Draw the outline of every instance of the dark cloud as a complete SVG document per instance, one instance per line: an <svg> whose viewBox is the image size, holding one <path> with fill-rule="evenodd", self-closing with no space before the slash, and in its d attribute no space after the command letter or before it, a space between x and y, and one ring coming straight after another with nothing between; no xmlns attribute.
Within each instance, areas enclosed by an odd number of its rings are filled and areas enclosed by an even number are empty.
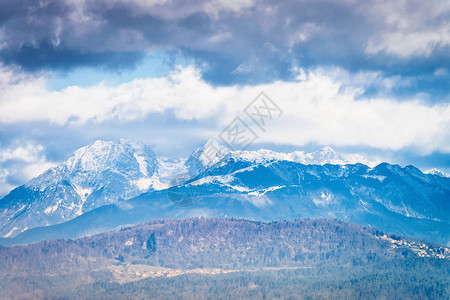
<svg viewBox="0 0 450 300"><path fill-rule="evenodd" d="M114 68L133 67L143 54L153 51L171 51L181 49L203 66L205 78L215 84L257 83L279 79L288 80L293 78L291 68L296 65L306 68L321 66L339 66L351 71L361 71L374 70L386 72L388 76L401 75L417 80L422 77L432 78L435 71L440 68L450 69L450 55L449 46L438 41L423 41L423 46L413 50L393 44L386 35L393 33L403 36L419 33L417 40L427 38L426 32L444 30L449 13L444 6L441 12L436 8L445 2L439 1L423 2L412 0L402 4L395 3L382 5L376 1L355 2L351 1L293 1L261 0L252 5L239 8L223 6L208 6L208 1L171 1L167 3L150 5L144 1L133 0L121 1L26 1L4 0L0 5L0 56L5 64L17 64L30 70L68 68L87 65L104 65ZM436 83L429 81L427 91L439 90L439 98L449 94L438 78Z"/></svg>
<svg viewBox="0 0 450 300"><path fill-rule="evenodd" d="M79 49L72 49L61 44L57 46L52 44L48 40L35 45L26 44L17 49L0 51L0 55L6 64L13 64L22 66L26 70L33 71L45 68L60 70L68 70L74 67L83 66L104 66L108 68L115 69L133 67L145 55L140 51L117 52L109 51L101 52L83 51Z"/></svg>

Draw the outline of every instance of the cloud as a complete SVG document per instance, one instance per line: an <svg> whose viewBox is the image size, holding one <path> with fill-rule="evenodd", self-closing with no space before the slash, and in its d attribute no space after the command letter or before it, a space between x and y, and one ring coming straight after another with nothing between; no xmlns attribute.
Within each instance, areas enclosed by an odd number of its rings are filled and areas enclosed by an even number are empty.
<svg viewBox="0 0 450 300"><path fill-rule="evenodd" d="M49 162L46 157L45 152L45 148L40 144L30 141L22 142L17 140L2 150L0 147L0 196L7 194L11 190L24 182L28 181L42 173L46 170L56 165L54 162Z"/></svg>
<svg viewBox="0 0 450 300"><path fill-rule="evenodd" d="M420 32L404 33L406 32L395 32L383 35L380 41L369 41L366 51L370 54L378 53L384 51L394 54L400 57L421 56L430 56L436 48L444 47L450 45L450 22L444 26L435 30L431 30Z"/></svg>
<svg viewBox="0 0 450 300"><path fill-rule="evenodd" d="M370 14L373 20L381 20L380 25L382 29L369 38L368 44L366 49L367 53L372 54L384 52L404 58L418 56L423 56L428 57L435 51L439 49L447 49L450 44L450 23L448 18L450 7L448 1L434 0L428 2L424 5L418 1L398 1L394 2L389 5L379 2L373 5Z"/></svg>
<svg viewBox="0 0 450 300"><path fill-rule="evenodd" d="M56 92L45 90L45 78L16 75L4 67L0 73L2 93L0 97L0 122L10 124L42 121L67 126L92 122L99 124L115 120L127 123L144 119L153 114L165 116L173 113L178 121L195 121L218 133L235 117L241 115L244 108L261 91L265 91L285 112L282 118L273 122L267 132L261 135L261 142L280 144L303 145L310 143L343 146L363 146L385 149L397 150L407 147L415 148L419 153L429 153L435 151L450 153L450 133L446 129L450 127L450 103L430 105L417 98L401 101L385 97L364 97L365 88L374 82L384 85L385 90L391 88L392 82L388 79L380 80L381 74L372 72L353 74L340 69L316 69L312 71L296 70L300 75L299 80L290 82L280 81L261 85L216 87L204 81L199 70L192 66L179 68L163 77L139 79L115 86L110 86L104 83L85 88L73 86Z"/></svg>
<svg viewBox="0 0 450 300"><path fill-rule="evenodd" d="M216 16L222 11L240 12L242 10L254 6L255 2L256 1L250 0L214 0L210 1L206 1L204 5L204 10L206 13L210 13Z"/></svg>
<svg viewBox="0 0 450 300"><path fill-rule="evenodd" d="M4 64L16 64L25 69L35 71L61 69L65 70L88 65L121 69L125 67L134 68L147 53L182 50L184 54L193 58L201 65L207 64L211 67L204 71L204 77L215 84L260 83L276 80L292 80L290 69L296 64L306 68L336 66L354 71L386 71L404 76L410 73L412 64L415 72L433 78L432 73L439 68L450 68L449 43L448 1L442 0L423 1L407 0L388 4L376 1L289 0L285 1L239 0L152 1L132 0L34 1L28 0L22 1L4 0L0 6L0 58ZM250 70L246 72L232 72L235 70Z"/></svg>
<svg viewBox="0 0 450 300"><path fill-rule="evenodd" d="M27 144L13 148L8 148L0 153L0 164L10 160L17 160L27 162L33 162L37 161L41 159L41 153L44 149L42 145L35 145L29 142Z"/></svg>
<svg viewBox="0 0 450 300"><path fill-rule="evenodd" d="M18 49L3 50L2 54L3 60L6 64L24 66L24 69L31 71L39 70L44 66L53 69L65 71L75 67L80 67L84 66L95 67L103 66L109 69L119 69L134 67L137 63L141 61L144 56L141 52L133 51L113 51L91 52L84 52L78 49L72 49L61 44L57 46L53 45L47 41L43 41L36 45L25 44Z"/></svg>

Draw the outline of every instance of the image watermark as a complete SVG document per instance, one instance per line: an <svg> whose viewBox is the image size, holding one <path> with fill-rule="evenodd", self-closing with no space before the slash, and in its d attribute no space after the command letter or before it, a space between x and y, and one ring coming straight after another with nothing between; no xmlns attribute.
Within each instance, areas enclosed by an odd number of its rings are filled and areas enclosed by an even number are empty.
<svg viewBox="0 0 450 300"><path fill-rule="evenodd" d="M230 149L235 151L236 150L244 150L248 148L258 137L254 131L239 117L236 117L219 135L220 140Z"/></svg>
<svg viewBox="0 0 450 300"><path fill-rule="evenodd" d="M180 174L174 178L171 182L171 187L167 190L168 196L175 205L181 207L189 207L195 204L198 200L201 193L201 187L196 185L192 185L188 184L193 180L193 174L187 172L184 173Z"/></svg>
<svg viewBox="0 0 450 300"><path fill-rule="evenodd" d="M236 116L218 135L218 139L222 142L224 146L214 141L210 140L206 143L199 158L195 158L191 157L189 162L188 171L178 175L170 183L170 187L167 191L169 197L174 204L181 207L189 207L197 203L200 198L204 193L204 185L208 179L216 175L225 176L232 174L235 170L233 164L228 161L228 153L233 152L244 151L254 143L259 137L256 131L260 130L264 133L269 122L281 116L283 112L279 106L262 91L244 110L244 112L250 122L245 122L240 116ZM235 177L233 181L239 181Z"/></svg>
<svg viewBox="0 0 450 300"><path fill-rule="evenodd" d="M281 116L283 112L279 106L263 92L261 92L244 110L248 117L252 119L253 122L259 126L262 131L265 131L266 123L267 122Z"/></svg>

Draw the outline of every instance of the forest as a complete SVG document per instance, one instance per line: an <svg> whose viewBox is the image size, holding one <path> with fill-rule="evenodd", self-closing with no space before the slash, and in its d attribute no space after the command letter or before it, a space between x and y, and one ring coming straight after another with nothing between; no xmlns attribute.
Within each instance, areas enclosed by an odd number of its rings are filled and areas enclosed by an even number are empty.
<svg viewBox="0 0 450 300"><path fill-rule="evenodd" d="M388 234L372 228L335 220L319 219L308 219L292 221L259 222L236 219L216 219L192 218L181 220L155 220L147 223L79 239L46 241L29 245L5 247L0 247L0 298L34 298L53 299L76 298L113 298L117 299L168 298L206 299L211 298L264 298L269 299L362 298L443 299L449 296L450 255L449 248Z"/></svg>

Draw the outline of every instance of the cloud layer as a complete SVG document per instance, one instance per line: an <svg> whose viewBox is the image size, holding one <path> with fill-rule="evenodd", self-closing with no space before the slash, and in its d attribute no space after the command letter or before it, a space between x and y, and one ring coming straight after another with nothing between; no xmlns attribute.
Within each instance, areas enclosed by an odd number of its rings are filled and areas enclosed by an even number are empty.
<svg viewBox="0 0 450 300"><path fill-rule="evenodd" d="M279 144L303 145L313 143L325 145L352 146L357 145L396 150L411 146L426 154L435 150L450 154L450 107L448 103L431 105L415 99L400 102L393 99L364 97L364 87L375 81L388 90L393 83L389 80L380 81L375 73L360 73L353 75L341 69L319 69L309 72L298 69L298 80L289 82L281 81L259 85L215 87L204 81L199 70L191 66L184 68L179 68L166 76L156 78L138 79L116 86L101 84L86 88L69 87L60 91L46 91L45 78L16 75L4 67L1 73L3 93L0 97L0 122L5 123L35 122L42 121L60 125L87 123L101 123L114 120L128 122L146 118L153 113L162 115L173 113L178 120L203 122L209 128L215 128L218 132L237 116L242 115L245 107L262 91L266 92L285 112L282 118L273 122L268 131L261 136L261 141Z"/></svg>
<svg viewBox="0 0 450 300"><path fill-rule="evenodd" d="M54 69L65 70L82 66L105 66L112 69L135 67L146 53L157 51L181 51L205 67L203 74L208 81L221 84L270 82L275 79L292 79L290 69L297 64L305 68L332 65L355 71L380 70L405 76L431 75L439 68L450 69L450 24L449 19L450 9L448 1L442 0L421 1L409 0L390 2L371 1L291 0L281 2L273 0L207 0L185 1L180 0L160 1L122 0L108 1L104 0L24 1L4 0L0 6L0 59L7 64L17 64L28 70ZM438 87L448 95L448 89L438 82L430 82L434 89Z"/></svg>
<svg viewBox="0 0 450 300"><path fill-rule="evenodd" d="M44 147L39 144L28 142L16 141L8 147L0 150L0 195L4 195L18 185L22 184L27 181L40 174L49 168L54 166L56 164L48 161L44 153Z"/></svg>

